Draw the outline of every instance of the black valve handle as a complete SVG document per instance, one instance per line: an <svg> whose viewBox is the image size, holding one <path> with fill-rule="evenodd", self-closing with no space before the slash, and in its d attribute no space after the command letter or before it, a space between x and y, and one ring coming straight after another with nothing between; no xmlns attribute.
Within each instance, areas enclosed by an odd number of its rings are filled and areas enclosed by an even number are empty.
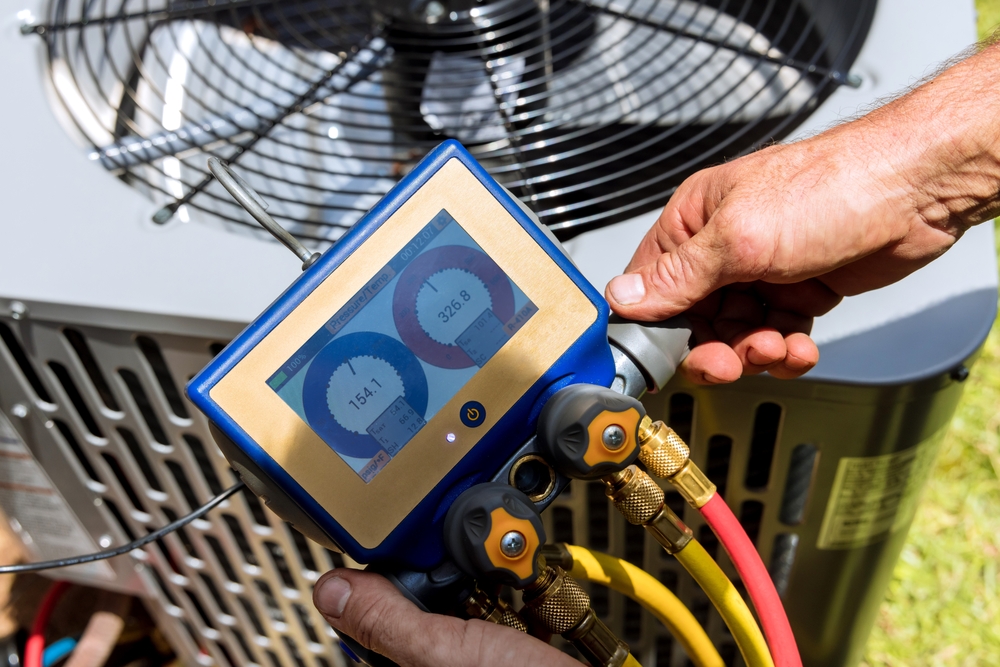
<svg viewBox="0 0 1000 667"><path fill-rule="evenodd" d="M569 477L589 480L598 479L625 468L636 460L639 454L638 435L639 424L647 412L638 400L604 387L585 384L567 386L555 394L547 403L541 413L538 424L539 447L544 456L556 470Z"/></svg>
<svg viewBox="0 0 1000 667"><path fill-rule="evenodd" d="M538 578L540 571L538 561L539 550L546 540L544 528L533 504L525 494L508 485L500 483L484 483L472 487L459 496L448 512L444 528L445 545L458 567L471 576L485 578L516 588L523 588Z"/></svg>

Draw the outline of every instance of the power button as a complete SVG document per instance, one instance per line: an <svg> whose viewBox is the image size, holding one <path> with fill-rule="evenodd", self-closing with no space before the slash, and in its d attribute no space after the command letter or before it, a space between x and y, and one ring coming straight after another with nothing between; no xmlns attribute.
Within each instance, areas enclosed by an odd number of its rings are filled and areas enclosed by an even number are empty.
<svg viewBox="0 0 1000 667"><path fill-rule="evenodd" d="M484 406L480 403L476 401L468 401L460 408L460 418L463 424L468 427L473 428L480 426L485 421L486 413Z"/></svg>

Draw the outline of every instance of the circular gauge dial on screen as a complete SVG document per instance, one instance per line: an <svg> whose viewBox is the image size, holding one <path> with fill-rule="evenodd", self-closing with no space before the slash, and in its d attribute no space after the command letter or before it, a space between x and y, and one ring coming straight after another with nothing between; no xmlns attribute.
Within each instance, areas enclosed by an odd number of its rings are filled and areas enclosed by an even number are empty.
<svg viewBox="0 0 1000 667"><path fill-rule="evenodd" d="M459 369L474 366L477 362L456 342L469 337L468 332L488 319L492 322L506 323L514 314L514 296L510 282L504 273L485 253L469 246L449 245L426 251L411 263L402 274L396 287L393 300L394 321L401 338L414 354L426 362L442 368Z"/></svg>
<svg viewBox="0 0 1000 667"><path fill-rule="evenodd" d="M404 382L396 370L387 360L366 355L348 358L330 376L327 392L327 406L335 421L346 430L359 434L367 434L368 427L399 397L405 394Z"/></svg>
<svg viewBox="0 0 1000 667"><path fill-rule="evenodd" d="M416 316L421 329L432 339L444 345L453 345L455 341L476 319L484 310L492 309L492 301L488 288L478 276L464 269L449 268L441 270L429 276L419 288L416 299Z"/></svg>
<svg viewBox="0 0 1000 667"><path fill-rule="evenodd" d="M424 423L428 400L428 384L419 361L402 343L386 335L373 332L357 332L334 339L317 354L307 372L303 388L303 405L309 425L337 452L347 457L370 459L384 449L391 455L398 451Z"/></svg>

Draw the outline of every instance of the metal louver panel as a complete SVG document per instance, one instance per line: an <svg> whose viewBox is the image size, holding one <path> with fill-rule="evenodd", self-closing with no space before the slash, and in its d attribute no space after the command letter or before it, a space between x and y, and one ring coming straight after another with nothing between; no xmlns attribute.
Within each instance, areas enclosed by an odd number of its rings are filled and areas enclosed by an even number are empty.
<svg viewBox="0 0 1000 667"><path fill-rule="evenodd" d="M790 383L750 377L731 387L700 388L675 380L662 392L645 400L648 412L669 422L692 446L692 457L717 485L769 565L809 664L836 667L858 660L915 508L915 495L901 504L890 531L879 539L851 548L824 549L818 546L825 507L842 457L869 457L892 453L905 458L919 451L908 483L917 493L963 385L941 377L905 387L857 387L805 380ZM184 382L208 361L222 341L201 336L164 335L0 316L0 405L96 541L108 535L116 545L159 526L205 501L234 478L212 441L203 418L179 392ZM132 557L115 559L115 582L83 581L141 593L160 626L188 664L328 667L345 664L332 631L311 605L311 587L322 572L344 561L307 541L248 495L239 495L201 520ZM724 656L740 661L726 627L692 580L643 531L629 525L610 506L599 483L575 484L542 515L551 539L578 543L623 557L658 577L682 599L703 623ZM681 667L688 659L654 618L621 595L591 586L594 608L646 666ZM697 514L673 494L666 498L732 578L736 573ZM856 613L844 614L840 605L816 604L815 600L841 599ZM886 424L908 424L905 429L879 429Z"/></svg>
<svg viewBox="0 0 1000 667"><path fill-rule="evenodd" d="M120 544L157 528L201 505L236 479L210 437L205 420L181 394L185 382L210 359L217 341L0 318L0 408L8 415L94 537ZM337 667L345 664L335 635L311 604L311 588L321 572L344 563L339 556L317 547L265 509L255 497L244 492L202 519L133 555L113 560L118 579L112 582L95 581L82 572L74 576L91 585L105 585L146 596L148 608L173 645L189 664Z"/></svg>

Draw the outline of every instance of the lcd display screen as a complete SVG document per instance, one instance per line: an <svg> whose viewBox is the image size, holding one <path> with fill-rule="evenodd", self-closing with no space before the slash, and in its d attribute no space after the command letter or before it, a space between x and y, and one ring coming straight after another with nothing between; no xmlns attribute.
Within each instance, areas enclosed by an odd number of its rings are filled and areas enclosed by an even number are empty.
<svg viewBox="0 0 1000 667"><path fill-rule="evenodd" d="M385 265L290 358L267 379L266 383L368 484L538 310L528 298L446 210L442 210Z"/></svg>

